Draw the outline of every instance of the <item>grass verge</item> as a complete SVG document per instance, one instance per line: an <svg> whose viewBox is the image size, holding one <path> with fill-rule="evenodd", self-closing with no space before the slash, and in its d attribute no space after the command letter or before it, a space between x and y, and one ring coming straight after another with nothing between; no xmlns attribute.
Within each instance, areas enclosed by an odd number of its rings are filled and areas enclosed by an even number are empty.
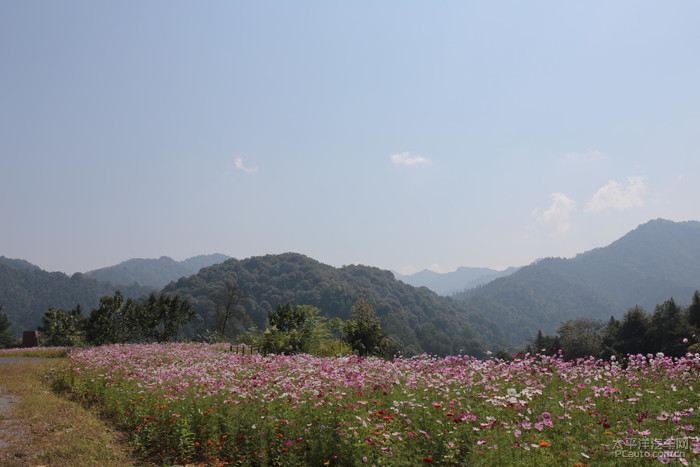
<svg viewBox="0 0 700 467"><path fill-rule="evenodd" d="M69 350L68 348L39 348L33 349L4 349L0 351L0 358L5 357L22 357L45 358L62 358L67 357Z"/></svg>
<svg viewBox="0 0 700 467"><path fill-rule="evenodd" d="M9 411L0 416L0 438L3 448L0 452L0 465L9 467L30 466L121 466L138 464L131 456L121 434L112 429L95 415L79 405L51 392L45 375L61 360L55 362L0 365L0 379L3 393L19 396Z"/></svg>

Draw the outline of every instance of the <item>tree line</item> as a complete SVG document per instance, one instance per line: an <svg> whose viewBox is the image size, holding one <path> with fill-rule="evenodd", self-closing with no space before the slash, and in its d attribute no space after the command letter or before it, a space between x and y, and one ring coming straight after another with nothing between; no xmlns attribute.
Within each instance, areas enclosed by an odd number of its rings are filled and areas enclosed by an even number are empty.
<svg viewBox="0 0 700 467"><path fill-rule="evenodd" d="M119 290L112 295L102 297L97 308L92 309L88 315L84 316L80 305L70 310L48 308L42 319L42 324L39 328L42 346L96 346L109 344L139 342L162 342L171 341L177 338L180 327L195 316L188 301L179 297L153 293L141 300L125 299Z"/></svg>
<svg viewBox="0 0 700 467"><path fill-rule="evenodd" d="M312 306L322 311L323 316L348 320L353 304L362 297L371 303L384 329L402 345L407 356L427 352L442 355L465 353L482 356L485 341L506 344L490 331L497 325L484 326L486 320L476 312L462 310L448 297L441 297L425 288L415 288L395 279L391 272L360 265L352 265L335 268L294 252L239 260L232 259L201 270L198 274L181 279L168 285L162 292L180 295L189 299L198 315L187 326L188 335L196 336L205 332L225 327L228 335L245 332L253 325L265 330L267 317L280 304L300 304ZM239 301L231 293L234 288L244 290L247 299Z"/></svg>
<svg viewBox="0 0 700 467"><path fill-rule="evenodd" d="M307 353L319 355L333 355L355 353L361 356L371 355L392 358L402 352L403 348L399 342L385 331L373 305L365 298L359 299L351 306L348 320L322 315L321 309L311 305L278 304L276 308L267 312L264 331L260 330L247 310L252 300L234 281L224 281L210 293L211 321L213 326L202 335L202 340L213 342L219 341L248 343L256 346L266 353ZM241 323L253 324L244 332L238 332Z"/></svg>
<svg viewBox="0 0 700 467"><path fill-rule="evenodd" d="M320 309L307 305L278 305L276 309L268 315L267 328L262 332L252 331L243 337L251 343L258 346L264 353L283 353L287 354L306 353L322 356L330 356L354 354L361 356L376 356L389 359L399 356L403 350L401 345L383 329L372 305L365 299L359 299L351 308L349 319L345 321L337 317L330 319L320 315Z"/></svg>
<svg viewBox="0 0 700 467"><path fill-rule="evenodd" d="M662 353L666 356L675 357L683 356L688 352L700 352L700 291L695 291L690 305L686 307L678 305L672 298L656 306L653 313L649 313L639 306L631 308L619 320L612 317L605 323L599 320L585 319L568 320L561 323L555 335L542 334L541 329L526 350L531 353L550 354L561 352L566 359L573 359L591 356L605 359L625 357L630 354L653 354Z"/></svg>
<svg viewBox="0 0 700 467"><path fill-rule="evenodd" d="M215 319L214 328L196 337L199 341L255 344L263 353L307 353L325 356L356 354L362 356L396 357L403 351L402 346L384 330L373 306L365 299L360 299L351 307L349 320L321 316L321 309L308 305L279 304L267 317L265 329L261 331L254 325L247 331L239 334L229 327L232 318L238 315L247 297L240 289L231 284L224 295L217 295L213 301ZM41 333L41 344L47 346L77 347L127 343L172 341L182 337L181 328L196 316L187 299L154 292L141 300L125 299L120 290L112 294L99 299L99 306L85 316L80 305L70 310L49 308L42 318ZM12 344L11 336L5 332L11 325L6 315L0 313L0 348Z"/></svg>

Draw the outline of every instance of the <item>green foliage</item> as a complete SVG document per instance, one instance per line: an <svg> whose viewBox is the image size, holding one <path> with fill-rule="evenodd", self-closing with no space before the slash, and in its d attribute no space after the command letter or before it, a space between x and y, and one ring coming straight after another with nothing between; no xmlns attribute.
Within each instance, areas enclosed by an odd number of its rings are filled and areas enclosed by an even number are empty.
<svg viewBox="0 0 700 467"><path fill-rule="evenodd" d="M540 329L545 333L553 334L561 322L572 319L584 318L606 320L612 315L619 320L626 310L635 305L650 310L672 296L677 300L690 296L697 287L700 274L700 222L672 222L659 219L644 224L608 246L580 254L571 259L546 258L521 269L508 277L498 279L488 284L455 297L461 306L489 317L503 334L503 339L488 341L503 346L512 345L521 346Z"/></svg>
<svg viewBox="0 0 700 467"><path fill-rule="evenodd" d="M303 329L306 322L310 317L309 313L318 311L312 307L306 306L292 306L289 302L285 305L279 305L274 312L268 316L268 321L271 327L275 327L280 332L289 332L300 329Z"/></svg>
<svg viewBox="0 0 700 467"><path fill-rule="evenodd" d="M331 338L327 339L312 340L308 347L308 353L321 357L334 357L347 355L351 355L353 351L352 347L345 341L338 339Z"/></svg>
<svg viewBox="0 0 700 467"><path fill-rule="evenodd" d="M98 308L92 310L87 318L83 317L80 305L70 311L49 309L43 316L43 325L39 328L42 333L42 344L52 346L69 346L100 345L133 342L164 342L174 340L177 336L180 327L195 316L188 302L179 297L152 293L141 303L131 299L125 300L121 292L117 291L112 295L102 297Z"/></svg>
<svg viewBox="0 0 700 467"><path fill-rule="evenodd" d="M394 358L403 350L398 342L386 334L381 325L380 319L376 315L374 308L366 299L360 298L353 306L351 310L350 317L346 324L345 328L346 340L353 350L361 356L368 356L372 355L387 358Z"/></svg>
<svg viewBox="0 0 700 467"><path fill-rule="evenodd" d="M688 337L689 333L689 328L686 316L682 309L677 305L672 298L657 306L650 322L649 339L656 351L661 352L668 356L678 357L685 355L688 346L683 344L683 339Z"/></svg>
<svg viewBox="0 0 700 467"><path fill-rule="evenodd" d="M697 331L700 332L700 291L696 290L693 295L692 299L691 304L688 309L688 323L692 326L694 326Z"/></svg>
<svg viewBox="0 0 700 467"><path fill-rule="evenodd" d="M69 311L61 309L55 310L50 308L44 315L42 319L43 325L38 329L42 334L41 341L44 346L71 347L77 347L86 345L85 326L85 319L82 315L80 304L73 309Z"/></svg>
<svg viewBox="0 0 700 467"><path fill-rule="evenodd" d="M583 318L582 319L570 320L566 321L559 326L558 333L558 338L561 349L565 358L569 359L573 359L591 356L598 356L602 353L603 347L602 337L604 330L604 325L600 321Z"/></svg>
<svg viewBox="0 0 700 467"><path fill-rule="evenodd" d="M165 287L164 292L177 293L188 298L197 314L188 331L190 336L201 335L208 329L216 329L216 297L224 283L236 284L249 298L241 302L237 312L229 321L229 329L226 333L234 338L252 325L265 329L269 315L279 303L303 303L321 310L324 317L331 319L348 320L352 305L361 297L371 301L386 333L394 338L405 350L408 355L421 353L439 346L440 354L456 354L462 349L478 351L486 340L497 341L498 325L479 315L478 311L462 311L450 297L441 297L425 288L417 289L395 279L391 272L370 267L353 265L340 268L325 265L305 256L291 253L232 260L203 269L196 275L182 279ZM438 338L428 334L420 335L415 331L422 323L430 323L441 332ZM335 333L335 338L342 340L344 336Z"/></svg>
<svg viewBox="0 0 700 467"><path fill-rule="evenodd" d="M217 288L211 295L212 308L214 312L215 320L215 331L224 336L229 335L232 327L239 325L248 324L250 320L247 312L245 306L249 298L241 288L233 281L229 280L225 280L218 284Z"/></svg>
<svg viewBox="0 0 700 467"><path fill-rule="evenodd" d="M315 342L321 340L325 331L322 327L322 322L319 316L320 310L314 307L306 305L299 305L293 306L289 303L279 306L268 316L269 327L261 334L260 345L263 351L267 353L279 353L292 354L305 352L309 354Z"/></svg>
<svg viewBox="0 0 700 467"><path fill-rule="evenodd" d="M148 341L167 342L175 339L181 326L190 321L195 315L189 302L180 298L180 296L173 296L151 293L142 306L137 308L137 313L129 317L130 326L136 336L140 334Z"/></svg>
<svg viewBox="0 0 700 467"><path fill-rule="evenodd" d="M115 289L113 284L99 282L80 273L69 276L59 272L48 272L26 262L0 257L0 293L5 311L13 324L13 328L19 331L36 329L42 322L43 315L49 308L69 310L79 304L86 310L97 307L100 298L113 293ZM119 287L126 298L136 298L151 292L153 288L134 285Z"/></svg>
<svg viewBox="0 0 700 467"><path fill-rule="evenodd" d="M640 307L636 306L628 310L623 317L618 328L616 339L614 346L616 352L622 356L630 354L634 355L639 354L646 354L654 351L654 347L647 338L649 333L650 319L649 315Z"/></svg>
<svg viewBox="0 0 700 467"><path fill-rule="evenodd" d="M320 310L314 307L306 305L299 305L293 306L289 303L283 305L278 305L274 312L270 313L268 320L269 327L260 334L255 326L247 332L239 335L236 342L258 345L263 353L282 353L287 354L306 353L318 356L330 356L349 355L353 353L352 347L343 339L344 335L345 323L337 318L329 319L320 315Z"/></svg>
<svg viewBox="0 0 700 467"><path fill-rule="evenodd" d="M650 315L638 306L629 309L619 321L612 317L605 325L600 321L585 319L569 320L561 324L556 336L548 336L539 331L534 341L527 350L533 353L546 353L541 350L549 346L560 347L565 358L572 359L588 356L607 359L614 356L622 358L628 355L642 355L662 353L670 357L682 357L688 352L700 352L700 341L696 338L697 328L690 324L694 304L684 308L671 299L655 307L654 313ZM698 292L693 295L693 301L697 300Z"/></svg>
<svg viewBox="0 0 700 467"><path fill-rule="evenodd" d="M533 355L537 354L546 355L556 355L561 347L559 336L551 336L543 334L541 330L538 330L537 336L527 348L527 352Z"/></svg>
<svg viewBox="0 0 700 467"><path fill-rule="evenodd" d="M99 346L107 344L124 343L129 342L135 335L137 331L133 326L132 318L136 315L134 302L130 299L125 302L123 296L120 291L116 291L113 296L105 296L100 299L99 307L92 310L85 324L85 331L87 340L90 344Z"/></svg>
<svg viewBox="0 0 700 467"><path fill-rule="evenodd" d="M11 323L7 314L0 313L0 348L4 348L12 344L12 338L11 334L6 330L10 329ZM0 310L2 310L2 306L0 306Z"/></svg>

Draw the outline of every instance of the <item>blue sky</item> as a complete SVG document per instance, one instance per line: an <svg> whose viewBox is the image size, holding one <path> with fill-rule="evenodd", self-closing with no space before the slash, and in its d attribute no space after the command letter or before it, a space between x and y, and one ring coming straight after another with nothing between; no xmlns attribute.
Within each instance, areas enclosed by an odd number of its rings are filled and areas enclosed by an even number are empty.
<svg viewBox="0 0 700 467"><path fill-rule="evenodd" d="M461 266L503 267L526 264L543 256L569 256L610 243L649 219L700 220L700 27L699 1L642 1L322 2L36 1L0 2L0 255L25 259L46 269L73 273L115 264L129 258L169 256L177 260L215 251L239 258L294 250L335 266L360 263L410 273L427 267L443 273Z"/></svg>

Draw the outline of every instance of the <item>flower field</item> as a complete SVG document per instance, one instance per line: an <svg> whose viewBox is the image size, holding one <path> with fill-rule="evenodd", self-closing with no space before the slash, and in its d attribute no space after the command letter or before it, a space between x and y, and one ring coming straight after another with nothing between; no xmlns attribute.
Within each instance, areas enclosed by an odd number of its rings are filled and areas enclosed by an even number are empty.
<svg viewBox="0 0 700 467"><path fill-rule="evenodd" d="M557 357L525 356L507 362L495 359L481 361L465 356L438 358L423 356L392 361L355 357L322 358L306 355L282 356L239 355L213 345L195 344L111 345L73 352L55 384L82 401L93 404L120 427L132 433L135 444L149 460L158 464L199 463L210 465L429 465L632 465L649 464L696 465L700 463L700 353L673 360L662 356L636 356L623 363L586 360L566 362Z"/></svg>

